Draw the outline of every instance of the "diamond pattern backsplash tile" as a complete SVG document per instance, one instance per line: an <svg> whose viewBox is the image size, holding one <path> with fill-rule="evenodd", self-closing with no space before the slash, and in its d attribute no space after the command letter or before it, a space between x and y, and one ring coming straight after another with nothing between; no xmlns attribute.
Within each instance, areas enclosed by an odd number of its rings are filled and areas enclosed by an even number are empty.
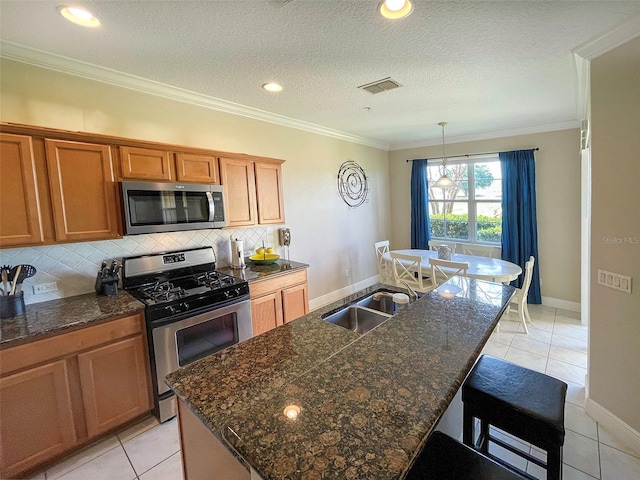
<svg viewBox="0 0 640 480"><path fill-rule="evenodd" d="M0 250L0 265L31 264L37 269L37 273L31 278L25 280L23 287L25 303L30 304L93 292L96 275L99 267L103 261L119 260L123 257L205 246L213 246L219 266L231 264L230 238L244 241L245 252L247 256L264 242L266 246L277 247L277 229L270 227L260 227L230 230L202 230L127 236L122 239L33 247L29 247ZM57 291L35 295L32 286L51 282L57 282Z"/></svg>

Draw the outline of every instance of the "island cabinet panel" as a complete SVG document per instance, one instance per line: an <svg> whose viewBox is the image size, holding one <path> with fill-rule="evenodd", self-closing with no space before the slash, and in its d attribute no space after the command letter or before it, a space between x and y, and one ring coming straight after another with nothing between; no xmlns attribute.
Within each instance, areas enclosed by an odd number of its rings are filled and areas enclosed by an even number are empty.
<svg viewBox="0 0 640 480"><path fill-rule="evenodd" d="M276 275L260 280L251 281L249 285L252 310L253 332L254 336L293 320L309 312L308 299L307 274L306 268L293 271L289 273Z"/></svg>
<svg viewBox="0 0 640 480"><path fill-rule="evenodd" d="M178 416L184 480L251 480L250 471L209 431L198 417L186 406L182 400L178 400Z"/></svg>
<svg viewBox="0 0 640 480"><path fill-rule="evenodd" d="M221 181L225 188L227 221L227 227L247 226L254 225L257 223L257 209L255 185L255 178L253 162L247 160L221 157L219 160L220 164Z"/></svg>
<svg viewBox="0 0 640 480"><path fill-rule="evenodd" d="M0 410L1 414L0 433L0 450L1 478L13 478L20 473L57 456L74 446L76 437L68 377L67 364L63 359L52 363L20 372L0 379Z"/></svg>
<svg viewBox="0 0 640 480"><path fill-rule="evenodd" d="M255 173L258 220L258 224L273 224L284 223L284 208L282 182L281 165L279 164L267 162L254 162Z"/></svg>
<svg viewBox="0 0 640 480"><path fill-rule="evenodd" d="M104 145L46 139L45 143L56 241L73 241L118 238L122 236L120 222L120 211L118 207L117 183L115 181L114 166L110 146Z"/></svg>
<svg viewBox="0 0 640 480"><path fill-rule="evenodd" d="M145 364L145 353L144 337L138 336L77 355L88 435L94 437L141 415L151 408Z"/></svg>
<svg viewBox="0 0 640 480"><path fill-rule="evenodd" d="M0 350L0 431L1 437L0 478L13 478L82 446L101 435L110 432L151 411L152 405L149 359L145 334L144 318L141 312L40 340Z"/></svg>
<svg viewBox="0 0 640 480"><path fill-rule="evenodd" d="M218 162L216 157L212 155L207 155L187 153L175 153L177 180L181 182L195 182L211 184L220 184Z"/></svg>
<svg viewBox="0 0 640 480"><path fill-rule="evenodd" d="M119 147L120 153L121 175L123 179L135 179L165 181L175 181L174 168L174 161L171 151L166 150L124 146Z"/></svg>
<svg viewBox="0 0 640 480"><path fill-rule="evenodd" d="M43 242L40 207L37 188L36 167L31 137L23 135L16 135L0 133L0 243L5 246L36 244Z"/></svg>

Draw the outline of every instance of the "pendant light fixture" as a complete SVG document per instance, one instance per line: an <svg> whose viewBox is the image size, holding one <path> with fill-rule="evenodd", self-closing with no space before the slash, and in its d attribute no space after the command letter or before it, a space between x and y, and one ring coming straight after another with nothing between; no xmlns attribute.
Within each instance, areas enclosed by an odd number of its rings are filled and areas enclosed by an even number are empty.
<svg viewBox="0 0 640 480"><path fill-rule="evenodd" d="M445 122L441 122L437 124L442 127L442 149L443 151L442 155L442 159L443 175L431 186L438 188L459 188L459 186L447 175L446 164L445 142L444 127L449 123Z"/></svg>

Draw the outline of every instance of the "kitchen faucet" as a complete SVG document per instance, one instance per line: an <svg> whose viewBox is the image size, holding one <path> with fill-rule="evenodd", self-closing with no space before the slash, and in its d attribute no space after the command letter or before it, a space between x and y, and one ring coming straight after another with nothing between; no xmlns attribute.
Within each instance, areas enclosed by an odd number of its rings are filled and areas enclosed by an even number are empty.
<svg viewBox="0 0 640 480"><path fill-rule="evenodd" d="M411 301L414 301L418 299L418 295L416 292L406 281L402 280L398 280L398 283L402 284L406 289Z"/></svg>

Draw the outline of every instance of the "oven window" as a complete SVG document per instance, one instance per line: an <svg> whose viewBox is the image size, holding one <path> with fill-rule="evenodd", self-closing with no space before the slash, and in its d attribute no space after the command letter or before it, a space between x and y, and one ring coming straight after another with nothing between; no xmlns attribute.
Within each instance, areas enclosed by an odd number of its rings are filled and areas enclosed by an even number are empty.
<svg viewBox="0 0 640 480"><path fill-rule="evenodd" d="M189 192L129 190L127 194L129 213L132 226L162 225L173 224L206 222L209 218L209 210L206 192Z"/></svg>
<svg viewBox="0 0 640 480"><path fill-rule="evenodd" d="M176 331L176 341L179 366L183 367L199 359L224 349L238 342L237 313L231 313L226 315Z"/></svg>

